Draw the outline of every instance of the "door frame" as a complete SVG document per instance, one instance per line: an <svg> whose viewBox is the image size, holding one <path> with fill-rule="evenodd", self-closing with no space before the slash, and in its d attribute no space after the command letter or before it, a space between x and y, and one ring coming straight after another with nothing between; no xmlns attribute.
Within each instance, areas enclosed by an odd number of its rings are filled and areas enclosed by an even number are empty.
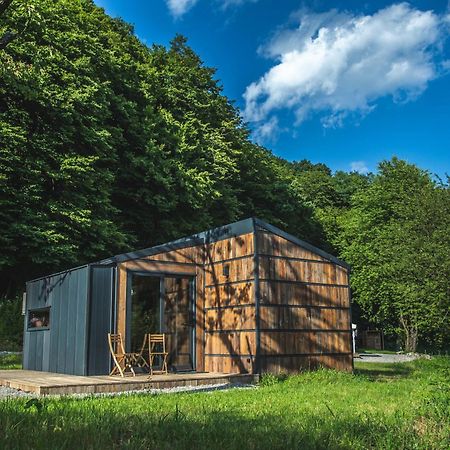
<svg viewBox="0 0 450 450"><path fill-rule="evenodd" d="M196 371L197 367L196 342L197 327L196 318L196 275L188 272L171 272L151 271L131 269L127 269L126 284L126 303L125 338L125 351L130 351L131 344L132 296L132 284L133 276L142 276L159 278L160 285L159 294L159 324L160 332L164 334L164 330L161 329L164 322L164 311L165 289L164 278L185 278L189 279L189 314L192 319L190 338L191 339L190 348L192 360L192 370Z"/></svg>

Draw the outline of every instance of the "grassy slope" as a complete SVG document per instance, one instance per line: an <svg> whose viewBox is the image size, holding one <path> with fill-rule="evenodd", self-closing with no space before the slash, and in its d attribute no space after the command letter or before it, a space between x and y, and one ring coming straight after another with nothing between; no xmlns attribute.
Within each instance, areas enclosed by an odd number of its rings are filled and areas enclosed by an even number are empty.
<svg viewBox="0 0 450 450"><path fill-rule="evenodd" d="M436 358L431 361L416 361L399 365L358 363L355 375L324 370L288 378L281 382L268 376L260 389L162 396L134 395L129 397L73 399L43 399L41 411L36 407L25 408L26 399L0 401L0 448L125 448L190 449L297 448L301 449L328 448L342 449L445 448L449 438L449 381L450 359Z"/></svg>

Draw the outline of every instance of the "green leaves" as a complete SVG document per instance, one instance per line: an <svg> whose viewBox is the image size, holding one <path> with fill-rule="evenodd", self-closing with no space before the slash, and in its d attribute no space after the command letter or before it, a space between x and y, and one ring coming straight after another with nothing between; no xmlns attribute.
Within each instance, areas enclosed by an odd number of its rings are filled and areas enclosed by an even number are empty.
<svg viewBox="0 0 450 450"><path fill-rule="evenodd" d="M206 67L181 35L176 36L168 49L161 46L145 47L134 35L130 25L106 15L89 0L38 0L31 5L23 0L17 0L2 20L1 29L26 30L0 54L0 208L1 245L0 269L10 284L17 286L33 276L94 260L135 247L145 247L245 217L256 215L315 240L315 222L312 218L312 207L305 206L304 187L299 187L293 168L266 150L251 143L238 111L222 93L221 85L214 79L215 69Z"/></svg>
<svg viewBox="0 0 450 450"><path fill-rule="evenodd" d="M437 186L427 173L403 161L395 159L380 163L379 173L368 188L354 195L352 201L352 207L344 221L341 239L341 256L353 266L352 285L356 293L355 298L371 320L380 325L387 331L395 332L403 336L406 349L416 351L419 337L440 348L448 337L450 328L447 313L449 309L450 272L448 262L450 258L450 192L448 186Z"/></svg>

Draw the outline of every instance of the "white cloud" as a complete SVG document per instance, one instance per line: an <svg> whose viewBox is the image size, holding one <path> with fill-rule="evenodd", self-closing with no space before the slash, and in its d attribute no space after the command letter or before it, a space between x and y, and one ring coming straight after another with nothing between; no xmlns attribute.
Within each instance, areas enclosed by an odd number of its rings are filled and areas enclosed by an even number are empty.
<svg viewBox="0 0 450 450"><path fill-rule="evenodd" d="M241 5L245 3L255 3L259 1L260 0L215 0L219 3L221 3L223 8L226 8L230 6L237 6Z"/></svg>
<svg viewBox="0 0 450 450"><path fill-rule="evenodd" d="M274 141L278 135L280 131L278 124L278 119L273 115L269 120L264 122L257 128L253 134L253 140L261 145L268 142Z"/></svg>
<svg viewBox="0 0 450 450"><path fill-rule="evenodd" d="M177 18L182 16L196 4L198 0L166 0L167 5L172 15Z"/></svg>
<svg viewBox="0 0 450 450"><path fill-rule="evenodd" d="M172 15L176 18L178 18L182 16L195 6L199 0L166 0L166 3ZM215 3L223 9L233 6L237 6L241 5L245 3L255 3L260 0L215 0Z"/></svg>
<svg viewBox="0 0 450 450"><path fill-rule="evenodd" d="M365 162L363 161L355 161L350 163L350 168L352 172L357 172L361 174L365 174L369 172L369 170Z"/></svg>
<svg viewBox="0 0 450 450"><path fill-rule="evenodd" d="M294 111L297 125L314 113L319 113L324 127L340 126L348 116L363 116L373 110L377 99L389 95L396 101L407 101L415 98L425 90L429 81L440 75L440 67L435 61L449 30L444 24L445 18L430 11L421 11L413 8L406 3L400 3L381 10L372 15L357 16L332 10L321 15L302 10L292 17L297 22L296 28L287 28L278 32L270 42L259 51L278 62L258 80L250 84L246 89L244 96L246 104L244 114L246 120L252 122L258 127L271 119L277 110L288 109Z"/></svg>

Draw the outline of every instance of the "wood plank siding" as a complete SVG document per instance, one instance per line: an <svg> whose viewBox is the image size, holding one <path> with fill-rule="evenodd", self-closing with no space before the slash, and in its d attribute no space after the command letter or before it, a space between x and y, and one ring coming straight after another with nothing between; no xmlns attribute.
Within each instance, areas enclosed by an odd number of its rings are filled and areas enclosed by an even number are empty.
<svg viewBox="0 0 450 450"><path fill-rule="evenodd" d="M352 370L349 275L347 269L284 238L260 228L257 232L257 242L259 266L259 283L260 365L261 371L280 372L294 372L304 369L310 369L321 366L345 370Z"/></svg>
<svg viewBox="0 0 450 450"><path fill-rule="evenodd" d="M240 236L222 240L206 245L205 250L205 367L207 371L215 372L238 373L254 372L254 367L256 350L254 284L255 271L254 248L254 233L248 233Z"/></svg>

